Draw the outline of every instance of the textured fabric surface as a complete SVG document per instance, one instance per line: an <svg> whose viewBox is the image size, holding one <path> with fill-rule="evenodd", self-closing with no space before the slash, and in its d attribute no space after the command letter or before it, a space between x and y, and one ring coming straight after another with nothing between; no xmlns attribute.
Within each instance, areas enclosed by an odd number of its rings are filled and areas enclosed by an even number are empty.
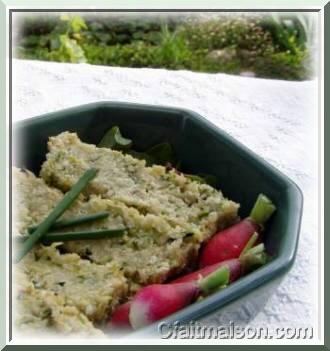
<svg viewBox="0 0 330 351"><path fill-rule="evenodd" d="M258 290L202 320L206 323L222 325L231 321L237 324L261 327L266 325L271 328L305 326L314 327L314 336L317 337L318 283L319 272L318 265L318 242L319 238L318 211L318 138L317 81L292 82L251 78L218 74L206 74L183 71L172 71L157 69L139 69L67 64L13 60L13 120L15 121L81 104L104 100L133 102L183 107L196 111L224 130L261 156L288 176L299 185L304 195L304 211L297 258L291 270L284 278Z"/></svg>

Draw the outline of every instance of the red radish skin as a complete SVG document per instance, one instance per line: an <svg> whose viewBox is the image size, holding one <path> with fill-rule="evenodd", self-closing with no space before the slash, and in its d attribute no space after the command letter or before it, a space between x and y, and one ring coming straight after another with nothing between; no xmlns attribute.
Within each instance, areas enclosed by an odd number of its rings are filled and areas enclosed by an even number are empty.
<svg viewBox="0 0 330 351"><path fill-rule="evenodd" d="M139 297L134 297L133 302L137 302L137 306L135 307L138 312L133 312L134 317L131 316L131 302L128 302L118 307L111 319L110 326L115 327L126 327L131 325L131 319L136 318L136 325L145 325L151 322L168 315L187 305L194 297L188 294L187 296L177 296L183 293L187 293L182 287L195 290L197 296L203 284L202 281L208 280L214 274L219 274L220 270L227 270L226 284L234 282L253 267L261 266L266 262L266 258L263 244L260 244L250 249L239 258L223 261L178 278L166 284L162 284L152 285L143 289L138 293Z"/></svg>
<svg viewBox="0 0 330 351"><path fill-rule="evenodd" d="M199 288L196 282L185 282L187 283L171 284L156 284L148 286L141 290L134 298L131 305L129 316L130 323L134 329L144 326L161 319L181 309L186 306L196 298L199 292Z"/></svg>
<svg viewBox="0 0 330 351"><path fill-rule="evenodd" d="M260 226L248 218L246 218L238 223L226 229L221 231L216 234L208 241L206 245L202 250L200 257L199 264L200 267L205 267L223 261L231 259L238 258L242 251L254 232L260 232Z"/></svg>
<svg viewBox="0 0 330 351"><path fill-rule="evenodd" d="M265 251L265 247L263 243L261 243L249 249L242 255L238 258L226 260L200 269L196 271L178 278L170 282L170 284L182 283L191 281L195 281L197 282L201 279L208 276L217 270L222 267L227 267L229 272L229 284L230 284L239 279L243 275L251 270L266 263L267 257Z"/></svg>
<svg viewBox="0 0 330 351"><path fill-rule="evenodd" d="M141 289L133 299L131 305L129 316L131 326L135 329L150 324L171 314L178 311L192 302L199 296L199 294L207 295L211 293L215 290L228 284L230 272L228 266L223 266L201 279L183 283L169 284L154 284Z"/></svg>
<svg viewBox="0 0 330 351"><path fill-rule="evenodd" d="M268 197L263 194L259 194L249 216L238 223L214 235L202 250L199 262L200 267L204 267L210 265L229 259L238 258L252 237L254 233L260 234L264 225L276 210L276 207Z"/></svg>
<svg viewBox="0 0 330 351"><path fill-rule="evenodd" d="M131 328L131 326L129 320L129 315L131 302L129 301L125 303L117 307L117 308L112 315L109 324L110 328Z"/></svg>
<svg viewBox="0 0 330 351"><path fill-rule="evenodd" d="M209 294L216 288L222 287L236 280L249 269L266 263L267 257L262 243L254 247L259 237L257 233L261 231L264 224L276 209L273 203L264 195L260 194L248 218L216 234L207 244L202 251L200 259L200 270L179 278L168 284L156 284L148 286L140 290L133 300L119 307L112 317L113 321L136 328L147 325L155 321L163 318L183 308L197 297L200 293Z"/></svg>
<svg viewBox="0 0 330 351"><path fill-rule="evenodd" d="M224 261L191 273L178 278L168 283L167 285L181 283L191 283L196 282L200 279L212 273L222 266L228 266L230 275L229 282L232 283L240 277L242 273L241 264L237 258L232 260ZM119 306L112 315L110 322L110 327L127 327L131 326L129 319L130 302L128 302Z"/></svg>
<svg viewBox="0 0 330 351"><path fill-rule="evenodd" d="M196 281L201 278L206 276L223 266L228 266L230 274L229 283L231 283L237 280L242 274L242 270L241 263L239 259L233 259L229 260L223 261L203 268L199 270L183 276L176 279L170 282L171 284L178 283L182 283L192 281Z"/></svg>
<svg viewBox="0 0 330 351"><path fill-rule="evenodd" d="M129 317L131 305L131 301L119 306L112 315L109 324L109 328L131 328L130 318ZM193 283L190 285L183 284L185 289L189 288L196 292L190 299L190 295L186 296L180 303L180 301L176 302L183 306L186 306L196 294L198 290L197 285L193 282L198 279L188 279L190 280L182 283ZM174 290L170 287L170 283L162 286L162 291L169 300L173 302L173 292L176 295L180 293L180 291ZM144 288L143 291L148 290L144 293L144 297L149 301L148 297L149 295L154 296L156 291L157 298L163 298L162 296L158 296L157 293L159 289L160 284L150 286L151 289ZM165 315L168 315L168 306L166 306ZM153 306L148 307L152 310L154 310ZM156 318L156 315L149 317ZM159 310L160 315L163 312ZM210 273L214 271L214 269L209 272Z"/></svg>

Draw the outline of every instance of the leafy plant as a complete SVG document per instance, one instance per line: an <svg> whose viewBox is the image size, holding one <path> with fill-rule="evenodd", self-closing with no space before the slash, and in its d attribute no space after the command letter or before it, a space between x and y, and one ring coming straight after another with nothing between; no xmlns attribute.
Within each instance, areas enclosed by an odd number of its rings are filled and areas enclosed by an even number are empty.
<svg viewBox="0 0 330 351"><path fill-rule="evenodd" d="M264 77L275 78L281 77L282 79L293 80L303 80L308 79L311 75L311 64L308 62L310 58L306 51L301 51L294 54L289 52L278 52L266 57L259 58L256 60L254 68L258 76Z"/></svg>
<svg viewBox="0 0 330 351"><path fill-rule="evenodd" d="M160 41L157 47L156 52L156 64L160 65L164 65L170 68L183 68L188 66L192 55L191 51L187 46L185 38L180 32L175 31L171 32L166 24L163 24L161 29L160 36Z"/></svg>
<svg viewBox="0 0 330 351"><path fill-rule="evenodd" d="M58 18L52 17L51 25L41 18L27 20L22 31L22 35L15 50L16 56L22 58L59 61L64 62L86 62L105 65L133 67L145 67L175 69L185 69L204 72L225 72L235 74L248 70L259 76L286 79L305 79L311 76L310 64L311 60L309 53L314 33L314 24L310 17L302 15L256 17L223 16L204 19L192 18L182 21L168 19L161 21L150 18L142 20L131 17L129 21L114 17L92 18L85 20L78 16L69 16L65 15Z"/></svg>
<svg viewBox="0 0 330 351"><path fill-rule="evenodd" d="M150 164L157 164L164 165L170 164L174 165L177 161L175 153L171 144L167 142L162 142L164 143L157 144L145 151L145 155L146 154Z"/></svg>
<svg viewBox="0 0 330 351"><path fill-rule="evenodd" d="M252 51L259 55L272 50L272 43L270 35L259 26L257 21L252 18L227 16L209 20L202 21L198 19L193 19L184 24L181 30L187 38L189 44L192 48L197 49L203 48L209 51L227 48L232 48L240 50L245 49Z"/></svg>
<svg viewBox="0 0 330 351"><path fill-rule="evenodd" d="M132 144L132 140L123 137L118 126L114 126L109 130L107 132L103 137L101 141L99 142L98 147L109 148L117 150L127 150L131 148Z"/></svg>
<svg viewBox="0 0 330 351"><path fill-rule="evenodd" d="M284 16L276 13L261 20L259 23L261 27L269 32L276 47L277 51L288 51L292 53L296 53L306 49L308 43L311 39L312 30L313 24L311 20L307 17L300 15L296 16L288 15Z"/></svg>
<svg viewBox="0 0 330 351"><path fill-rule="evenodd" d="M77 44L76 40L69 38L66 34L62 34L57 36L55 42L53 41L51 45L52 49L47 56L50 60L55 61L65 62L78 63L83 63L87 62L84 52L81 47Z"/></svg>
<svg viewBox="0 0 330 351"><path fill-rule="evenodd" d="M23 52L22 47L31 49L24 53L26 58L31 58L33 51L35 58L56 61L78 63L87 62L84 52L79 43L83 39L82 30L88 29L84 20L79 16L75 16L61 15L56 24L49 33L39 37L35 35L24 38L21 41L18 53Z"/></svg>
<svg viewBox="0 0 330 351"><path fill-rule="evenodd" d="M85 21L79 16L74 16L62 15L58 24L50 34L49 37L49 44L50 48L49 59L56 61L66 62L79 63L87 62L84 52L80 45L79 46L78 41L82 39L81 32L83 29L87 29Z"/></svg>
<svg viewBox="0 0 330 351"><path fill-rule="evenodd" d="M82 44L86 57L89 62L96 64L122 66L131 67L155 67L155 53L156 47L148 45L141 41L137 41L130 44L122 45L118 45L120 44L110 46L104 45L100 45Z"/></svg>
<svg viewBox="0 0 330 351"><path fill-rule="evenodd" d="M145 160L148 166L155 164L163 165L172 164L172 165L176 163L176 156L173 148L171 144L166 142L161 143L157 144L143 152L139 152L132 149L133 144L132 140L122 136L122 135L118 126L114 126L108 130L99 143L98 147L108 148L121 151L125 153L129 154L136 158Z"/></svg>

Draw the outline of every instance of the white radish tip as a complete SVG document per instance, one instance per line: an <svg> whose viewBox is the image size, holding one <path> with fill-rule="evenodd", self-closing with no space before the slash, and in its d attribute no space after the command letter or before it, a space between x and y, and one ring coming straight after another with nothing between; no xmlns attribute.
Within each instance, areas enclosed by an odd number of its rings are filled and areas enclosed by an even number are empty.
<svg viewBox="0 0 330 351"><path fill-rule="evenodd" d="M133 328L133 329L137 329L141 327L146 326L152 323L153 322L148 319L149 305L146 300L142 303L141 301L133 301L130 308L129 317L130 323Z"/></svg>

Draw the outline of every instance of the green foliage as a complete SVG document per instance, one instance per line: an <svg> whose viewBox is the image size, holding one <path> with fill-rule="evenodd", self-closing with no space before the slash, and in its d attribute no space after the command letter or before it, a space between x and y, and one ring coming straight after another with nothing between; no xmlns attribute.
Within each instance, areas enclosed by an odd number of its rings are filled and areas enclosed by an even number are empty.
<svg viewBox="0 0 330 351"><path fill-rule="evenodd" d="M133 142L132 140L122 136L121 132L118 126L114 126L108 130L102 138L97 147L111 148L109 149L119 150L123 152L131 155L136 158L145 160L147 165L150 166L156 164L160 165L169 166L173 165L177 163L177 158L174 150L171 144L167 142L164 142L157 144L142 152L135 151L132 147L133 147Z"/></svg>
<svg viewBox="0 0 330 351"><path fill-rule="evenodd" d="M87 62L84 52L78 42L82 40L81 31L88 28L85 22L80 16L74 16L62 15L50 32L42 36L33 35L23 38L18 49L17 54L26 58L34 58L54 61L65 62L80 63ZM25 52L23 48L27 49Z"/></svg>
<svg viewBox="0 0 330 351"><path fill-rule="evenodd" d="M307 40L308 32L308 20L305 20L304 17L290 16L279 16L278 14L274 14L271 16L267 17L260 21L260 26L265 30L270 33L272 39L276 46L276 49L282 51L287 51L291 53L297 53L302 50L306 49Z"/></svg>
<svg viewBox="0 0 330 351"><path fill-rule="evenodd" d="M79 43L82 38L80 33L83 29L87 29L86 23L80 16L75 16L61 15L60 20L51 33L49 34L48 43L47 43L50 49L48 56L49 60L56 61L65 62L80 63L87 62L84 52Z"/></svg>
<svg viewBox="0 0 330 351"><path fill-rule="evenodd" d="M187 38L191 47L195 49L205 48L203 49L213 50L227 48L229 47L241 50L250 50L259 55L272 50L273 48L271 38L267 32L264 32L257 22L247 18L241 17L227 17L200 22L196 22L196 20L192 20L183 26L182 31Z"/></svg>
<svg viewBox="0 0 330 351"><path fill-rule="evenodd" d="M22 58L48 60L64 62L88 62L94 64L133 67L148 67L174 69L186 69L205 72L224 72L238 74L245 70L253 71L257 76L287 79L305 79L310 77L310 56L308 50L312 42L313 24L307 16L282 16L272 15L264 18L254 17L225 16L202 20L194 18L183 21L146 19L142 21L132 17L129 21L112 17L83 19L78 16L65 15L49 22L42 19L29 19L23 26L22 37L16 50L16 55Z"/></svg>
<svg viewBox="0 0 330 351"><path fill-rule="evenodd" d="M155 52L156 66L163 66L174 69L187 68L189 67L189 61L191 61L192 56L192 52L188 47L186 41L184 37L181 33L177 32L171 32L166 24L161 27L160 40L159 44L157 47Z"/></svg>
<svg viewBox="0 0 330 351"><path fill-rule="evenodd" d="M61 34L51 41L51 50L47 56L49 60L54 61L64 62L81 63L87 62L83 49L78 45L76 40L71 38L64 34Z"/></svg>
<svg viewBox="0 0 330 351"><path fill-rule="evenodd" d="M22 21L20 30L23 37L26 37L30 35L38 35L38 36L50 33L58 23L58 17L54 16L48 16L43 14L42 16L26 16Z"/></svg>
<svg viewBox="0 0 330 351"><path fill-rule="evenodd" d="M191 51L188 49L182 36L175 33L171 33L165 25L159 35L159 45L152 45L143 41L133 41L132 43L120 45L119 44L110 46L90 44L83 45L88 62L92 62L98 64L123 66L132 67L165 67L174 69L183 68L189 68L189 61L191 58Z"/></svg>
<svg viewBox="0 0 330 351"><path fill-rule="evenodd" d="M138 41L131 44L119 45L119 44L111 46L90 44L83 44L83 48L87 59L90 63L97 64L115 66L138 67L154 67L155 48L140 41Z"/></svg>
<svg viewBox="0 0 330 351"><path fill-rule="evenodd" d="M311 75L311 64L308 62L310 59L306 51L302 51L294 54L286 52L279 52L263 58L257 59L255 63L255 70L257 74L262 77L276 78L281 77L282 79L293 80L302 80L309 79Z"/></svg>
<svg viewBox="0 0 330 351"><path fill-rule="evenodd" d="M123 137L118 126L114 126L109 130L107 132L103 137L100 142L99 141L98 147L108 148L118 150L126 150L131 148L132 144L132 140L127 138Z"/></svg>
<svg viewBox="0 0 330 351"><path fill-rule="evenodd" d="M209 51L202 49L196 50L190 47L187 40L181 32L171 32L165 24L161 29L158 39L158 45L152 45L144 41L133 41L132 43L120 45L119 44L110 46L104 45L87 44L83 46L87 60L96 64L124 66L129 67L143 67L160 68L165 67L171 69L188 69L197 71L212 72L224 71L234 73L239 72L239 61L234 59L230 62L211 62L205 57Z"/></svg>
<svg viewBox="0 0 330 351"><path fill-rule="evenodd" d="M123 44L121 45L129 44L135 41L143 41L148 44L156 45L159 41L161 25L158 22L138 21L131 19L129 22L125 21L121 21L116 18L110 18L112 19L105 18L101 19L99 18L96 20L88 20L88 29L85 33L89 44L99 44L110 45Z"/></svg>
<svg viewBox="0 0 330 351"><path fill-rule="evenodd" d="M175 165L177 162L177 158L175 154L174 150L171 144L167 142L162 142L164 143L157 144L145 151L145 153L147 156L147 161L149 160L148 164L159 164L164 166L169 165Z"/></svg>

